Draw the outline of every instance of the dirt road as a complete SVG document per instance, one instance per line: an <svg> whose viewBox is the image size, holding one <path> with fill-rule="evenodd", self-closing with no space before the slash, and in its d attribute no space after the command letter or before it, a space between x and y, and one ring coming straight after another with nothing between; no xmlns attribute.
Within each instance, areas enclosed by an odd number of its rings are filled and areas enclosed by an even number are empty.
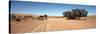
<svg viewBox="0 0 100 34"><path fill-rule="evenodd" d="M18 22L12 21L11 24L11 32L14 33L24 33L37 32L44 32L53 31L57 31L70 30L74 30L83 29L96 28L96 20L95 19L91 20L92 19L80 20L67 20L64 18L50 18L47 20L30 20L30 19L22 22Z"/></svg>

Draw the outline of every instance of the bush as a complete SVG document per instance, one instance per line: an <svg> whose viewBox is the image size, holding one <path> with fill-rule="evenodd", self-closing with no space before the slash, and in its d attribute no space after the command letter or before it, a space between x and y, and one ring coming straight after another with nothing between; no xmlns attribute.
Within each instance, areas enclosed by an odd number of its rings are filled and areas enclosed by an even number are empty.
<svg viewBox="0 0 100 34"><path fill-rule="evenodd" d="M16 21L20 22L21 20L20 19L16 19Z"/></svg>

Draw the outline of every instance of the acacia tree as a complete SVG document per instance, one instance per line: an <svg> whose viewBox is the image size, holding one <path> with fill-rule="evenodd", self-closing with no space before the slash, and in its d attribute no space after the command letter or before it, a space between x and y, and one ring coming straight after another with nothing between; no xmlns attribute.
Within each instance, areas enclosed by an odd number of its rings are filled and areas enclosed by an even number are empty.
<svg viewBox="0 0 100 34"><path fill-rule="evenodd" d="M81 16L82 17L86 17L88 15L88 11L84 10L86 9L81 9L78 8L74 9L70 10L72 11L67 11L63 12L64 17L68 17L68 19L76 19L77 16L79 20Z"/></svg>

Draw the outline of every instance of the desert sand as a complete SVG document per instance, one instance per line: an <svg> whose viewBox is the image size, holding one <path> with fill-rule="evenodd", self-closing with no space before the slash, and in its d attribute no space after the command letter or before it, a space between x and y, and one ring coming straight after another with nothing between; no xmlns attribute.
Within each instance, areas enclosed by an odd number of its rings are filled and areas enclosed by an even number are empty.
<svg viewBox="0 0 100 34"><path fill-rule="evenodd" d="M30 18L25 19L27 20L23 20L20 22L12 20L11 19L10 25L11 23L11 33L26 33L39 32L44 32L57 31L65 31L69 30L67 31L74 30L87 29L95 29L96 27L96 16L86 16L88 17L83 17L79 20L76 19L72 20L67 20L66 18L60 17L55 18L53 17L48 17L48 19L46 20L41 20Z"/></svg>

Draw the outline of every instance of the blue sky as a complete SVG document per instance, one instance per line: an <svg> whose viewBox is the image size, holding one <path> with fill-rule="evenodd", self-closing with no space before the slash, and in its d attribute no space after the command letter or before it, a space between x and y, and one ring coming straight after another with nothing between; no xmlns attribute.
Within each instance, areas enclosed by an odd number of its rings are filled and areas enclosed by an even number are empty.
<svg viewBox="0 0 100 34"><path fill-rule="evenodd" d="M68 4L64 4L50 3L45 3L41 2L43 3L39 2L33 2L19 1L12 1L11 4L11 13L18 13L31 14L43 15L46 14L50 16L62 16L64 14L61 14L65 11L69 11L75 8L81 8L85 9L89 12L88 15L95 15L96 13L96 6L82 5Z"/></svg>

